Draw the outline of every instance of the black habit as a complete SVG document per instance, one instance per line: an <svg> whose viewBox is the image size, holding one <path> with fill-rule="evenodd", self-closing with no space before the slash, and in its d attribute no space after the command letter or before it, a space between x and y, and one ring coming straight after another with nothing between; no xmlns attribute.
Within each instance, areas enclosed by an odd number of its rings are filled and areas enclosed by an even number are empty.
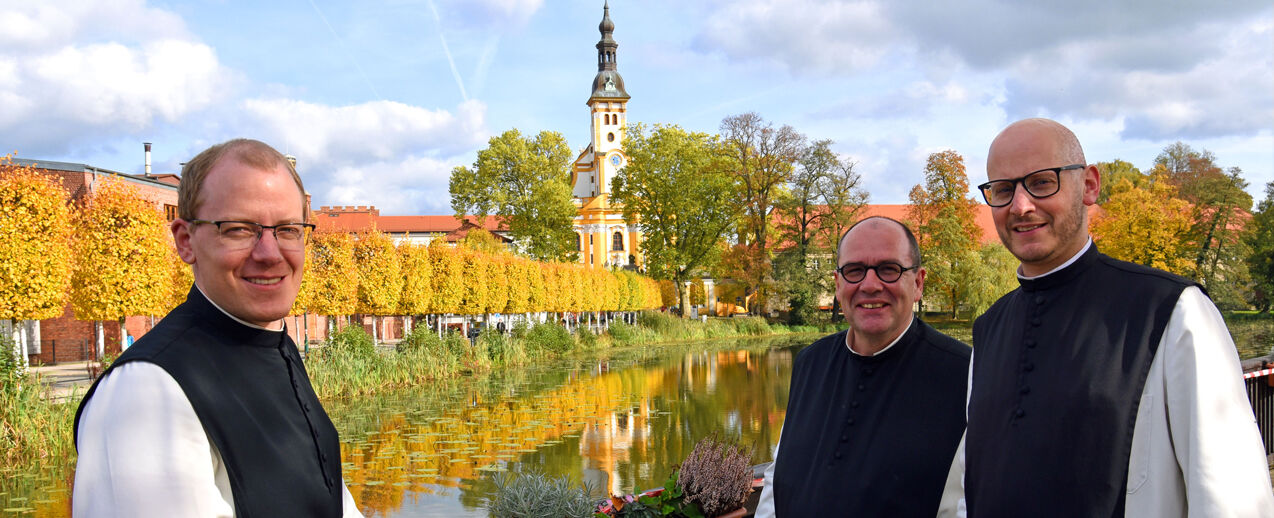
<svg viewBox="0 0 1274 518"><path fill-rule="evenodd" d="M295 345L286 332L260 330L243 325L213 306L198 289L192 287L187 299L121 355L85 395L77 412L75 429L78 435L79 416L100 382L116 367L139 360L158 365L174 378L190 402L207 435L225 462L237 516L242 518L291 516L340 517L343 492L338 434L315 395Z"/></svg>
<svg viewBox="0 0 1274 518"><path fill-rule="evenodd" d="M1124 516L1128 463L1137 411L1145 382L1162 334L1183 289L1194 283L1162 271L1109 258L1091 246L1074 263L1043 277L1020 280L1020 287L1001 298L975 322L973 336L976 349L969 406L966 445L966 501L970 517L1062 516L1105 517Z"/></svg>
<svg viewBox="0 0 1274 518"><path fill-rule="evenodd" d="M779 518L816 516L933 517L938 510L949 469L965 426L964 412L970 348L914 318L909 328L893 346L870 358L849 352L846 342L846 331L822 338L799 353L794 366L788 403L773 479L773 491L776 514Z"/></svg>

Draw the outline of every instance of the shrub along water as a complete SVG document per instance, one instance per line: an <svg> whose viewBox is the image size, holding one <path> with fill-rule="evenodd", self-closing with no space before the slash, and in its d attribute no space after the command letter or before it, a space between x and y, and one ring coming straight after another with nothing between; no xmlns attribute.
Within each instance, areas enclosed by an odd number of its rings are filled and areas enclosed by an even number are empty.
<svg viewBox="0 0 1274 518"><path fill-rule="evenodd" d="M703 321L683 319L660 312L642 312L632 325L619 320L611 321L609 329L597 334L583 326L573 333L557 323L541 323L530 326L518 322L507 335L487 327L471 342L455 332L440 338L426 327L417 327L397 345L396 352L378 351L369 335L359 326L348 326L333 335L325 345L312 350L306 366L319 398L353 396L413 385L470 372L481 372L500 367L520 366L561 357L577 352L611 347L646 345L708 339L787 333L819 332L825 330L814 326L791 327L769 324L761 317L738 317Z"/></svg>
<svg viewBox="0 0 1274 518"><path fill-rule="evenodd" d="M53 402L44 392L43 386L35 376L29 373L20 373L13 349L13 341L0 335L0 458L4 466L40 466L69 465L74 460L74 447L71 429L77 404ZM79 398L71 398L75 403Z"/></svg>

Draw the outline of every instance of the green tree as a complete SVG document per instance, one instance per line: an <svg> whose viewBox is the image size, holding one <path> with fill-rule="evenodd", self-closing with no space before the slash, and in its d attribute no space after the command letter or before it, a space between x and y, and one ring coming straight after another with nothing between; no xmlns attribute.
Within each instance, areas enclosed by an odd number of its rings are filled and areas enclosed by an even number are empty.
<svg viewBox="0 0 1274 518"><path fill-rule="evenodd" d="M853 221L865 205L867 195L859 186L859 177L853 170L853 163L837 156L830 148L831 140L818 140L807 148L797 169L792 176L787 193L780 198L777 227L784 246L774 259L774 276L778 293L788 302L790 322L798 325L812 322L818 313L817 303L819 296L832 290L832 277L814 267L812 255L835 254L834 248L826 245L836 241L825 232L825 228L840 229L845 221Z"/></svg>
<svg viewBox="0 0 1274 518"><path fill-rule="evenodd" d="M754 111L725 118L720 124L721 138L720 152L726 157L728 170L736 184L739 199L743 206L741 223L739 227L739 244L730 251L739 270L740 277L752 291L763 290L771 271L770 239L771 219L777 202L805 151L806 137L787 124L777 128Z"/></svg>
<svg viewBox="0 0 1274 518"><path fill-rule="evenodd" d="M1269 312L1274 298L1274 181L1265 184L1265 199L1258 204L1248 225L1250 232L1244 237L1251 252L1247 259L1247 263L1253 283L1250 302L1263 313Z"/></svg>
<svg viewBox="0 0 1274 518"><path fill-rule="evenodd" d="M38 173L31 167L12 165L7 156L0 158L0 319L13 319L14 329L24 329L17 321L47 319L61 315L65 306L74 264L71 251L72 217L66 202L68 195L58 183ZM27 355L24 346L27 340L20 334L13 343L20 362L25 366Z"/></svg>
<svg viewBox="0 0 1274 518"><path fill-rule="evenodd" d="M1192 224L1187 238L1192 248L1194 277L1208 290L1210 295L1223 307L1236 307L1245 303L1246 295L1242 291L1247 285L1247 246L1243 239L1243 218L1252 206L1252 198L1246 191L1247 184L1239 168L1232 168L1226 171L1217 165L1215 156L1207 150L1196 151L1184 143L1178 142L1167 147L1156 159L1156 170L1164 172L1168 181L1177 188L1179 197L1189 203Z"/></svg>
<svg viewBox="0 0 1274 518"><path fill-rule="evenodd" d="M973 276L967 303L974 315L983 313L1000 297L1016 288L1019 284L1015 273L1019 262L1006 247L999 243L988 243L981 246L978 252L979 260L971 265Z"/></svg>
<svg viewBox="0 0 1274 518"><path fill-rule="evenodd" d="M1131 180L1125 179L1112 187L1110 197L1092 222L1091 233L1103 252L1115 258L1160 269L1182 275L1188 275L1191 269L1186 239L1190 227L1188 203L1175 197L1175 188L1163 181L1152 182L1145 188L1134 186Z"/></svg>
<svg viewBox="0 0 1274 518"><path fill-rule="evenodd" d="M1101 189L1097 203L1101 205L1106 203L1110 196L1112 188L1123 180L1128 180L1136 187L1145 187L1151 180L1151 176L1143 173L1131 163L1120 159L1115 159L1109 162L1100 162L1096 164L1100 173Z"/></svg>
<svg viewBox="0 0 1274 518"><path fill-rule="evenodd" d="M981 230L976 221L977 200L967 195L969 187L962 156L952 150L930 154L925 171L925 185L915 185L910 194L911 205L907 211L922 252L922 262L928 272L926 279L926 292L938 294L941 301L949 305L953 319L961 307L967 303L974 290L972 276L980 259L979 253Z"/></svg>
<svg viewBox="0 0 1274 518"><path fill-rule="evenodd" d="M76 264L72 277L71 303L77 319L94 321L98 331L98 355L106 351L99 320L115 320L119 322L121 347L126 339L124 317L135 315L160 315L165 308L171 286L170 241L162 215L151 202L121 180L106 179L79 211L75 226L77 231L73 246Z"/></svg>
<svg viewBox="0 0 1274 518"><path fill-rule="evenodd" d="M563 137L556 132L542 131L534 139L523 137L516 128L490 139L487 149L479 151L472 169L461 166L454 169L449 183L453 207L459 220L469 213L481 219L494 214L506 225L515 244L528 256L541 260L576 260L575 234L572 225L576 212L569 184L571 151Z"/></svg>
<svg viewBox="0 0 1274 518"><path fill-rule="evenodd" d="M657 278L674 280L683 311L688 307L688 293L682 293L682 283L690 278L691 272L700 268L710 268L719 256L721 242L730 230L738 214L735 185L721 156L720 143L716 138L703 133L686 131L677 126L656 125L650 132L641 124L628 127L625 150L631 161L612 180L612 200L622 204L625 219L636 222L644 236L641 245L649 274Z"/></svg>

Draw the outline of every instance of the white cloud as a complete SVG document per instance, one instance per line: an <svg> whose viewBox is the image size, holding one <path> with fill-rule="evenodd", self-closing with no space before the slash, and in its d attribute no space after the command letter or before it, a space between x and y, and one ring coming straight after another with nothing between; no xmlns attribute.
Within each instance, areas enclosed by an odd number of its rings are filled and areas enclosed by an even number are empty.
<svg viewBox="0 0 1274 518"><path fill-rule="evenodd" d="M243 127L257 128L262 134L257 137L298 158L298 166L317 205L350 204L374 204L385 214L449 213L448 179L453 166L464 162L459 157L480 146L488 137L485 126L485 105L479 101L467 101L457 106L454 111L432 110L390 101L378 101L346 106L331 106L290 99L252 99L243 102Z"/></svg>
<svg viewBox="0 0 1274 518"><path fill-rule="evenodd" d="M759 59L772 61L795 74L856 72L876 65L887 53L887 46L896 40L891 21L883 16L881 5L874 2L826 2L815 0L752 0L718 2L714 9L703 15L704 28L694 42L701 51L722 52L734 60L745 61Z"/></svg>
<svg viewBox="0 0 1274 518"><path fill-rule="evenodd" d="M0 73L0 136L7 145L24 153L61 154L91 142L140 134L161 124L174 122L212 105L231 89L236 76L220 64L214 50L209 46L186 38L182 20L164 11L148 8L135 1L122 0L113 2L23 3L0 8Z"/></svg>
<svg viewBox="0 0 1274 518"><path fill-rule="evenodd" d="M1267 2L1252 0L1219 3L1203 0L1183 0L1166 5L1156 2L1110 2L1103 0L1079 0L1075 2L1006 2L998 0L946 3L906 0L887 1L743 0L713 4L697 42L702 52L723 54L739 64L754 63L757 57L796 76L870 76L900 78L895 91L857 96L839 107L844 112L881 119L909 118L928 113L933 102L979 103L982 98L1002 96L1002 107L1010 118L1037 115L1126 121L1125 137L1167 139L1243 135L1269 130L1274 115L1274 55L1269 44L1274 11ZM995 93L960 94L905 86L917 70L937 85L947 81L941 76L963 69L975 74L1001 77Z"/></svg>

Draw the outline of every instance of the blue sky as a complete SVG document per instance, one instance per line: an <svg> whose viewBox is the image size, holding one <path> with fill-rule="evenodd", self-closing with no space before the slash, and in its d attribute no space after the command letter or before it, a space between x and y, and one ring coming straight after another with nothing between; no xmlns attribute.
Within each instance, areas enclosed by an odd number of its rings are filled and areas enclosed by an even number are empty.
<svg viewBox="0 0 1274 518"><path fill-rule="evenodd" d="M51 1L0 0L0 148L24 158L78 162L124 172L142 172L142 141L154 142L154 170L170 173L207 145L240 136L259 138L296 157L315 205L375 205L385 214L450 214L446 183L453 166L470 164L489 137L515 127L526 133L561 131L576 152L588 144L587 99L595 69L601 1L487 0L234 2L230 1L147 2L142 0ZM1214 152L1221 166L1242 168L1257 201L1274 175L1274 6L1267 1L1110 0L1044 1L971 0L945 3L909 0L820 1L810 0L611 1L619 68L631 96L628 122L672 123L697 131L716 132L723 117L754 111L775 124L789 124L810 138L835 140L834 150L854 160L874 203L905 203L909 187L921 181L927 154L951 148L964 155L971 183L983 182L986 147L1001 127L1018 118L1047 115L1073 127L1092 162L1121 158L1146 169L1165 146L1178 140Z"/></svg>

